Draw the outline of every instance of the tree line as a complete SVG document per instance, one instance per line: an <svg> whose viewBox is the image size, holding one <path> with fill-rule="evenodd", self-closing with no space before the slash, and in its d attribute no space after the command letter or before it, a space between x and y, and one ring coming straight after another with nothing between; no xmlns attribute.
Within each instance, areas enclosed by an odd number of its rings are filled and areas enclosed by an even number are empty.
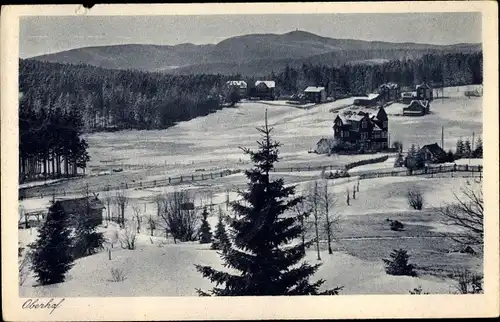
<svg viewBox="0 0 500 322"><path fill-rule="evenodd" d="M27 107L47 107L59 100L64 100L65 108L69 111L77 109L80 113L85 131L113 129L156 129L167 128L180 121L186 121L199 116L203 116L222 108L226 77L219 75L201 75L175 76L159 73L152 73L129 70L113 70L84 65L59 64L29 60L20 60L19 77L19 88Z"/></svg>
<svg viewBox="0 0 500 322"><path fill-rule="evenodd" d="M55 178L63 176L72 176L77 175L79 167L84 170L89 159L87 151L88 143L80 137L83 125L78 109L71 109L67 96L60 96L57 100L44 106L38 100L31 106L25 99L21 97L19 112L19 178L20 182L42 178Z"/></svg>
<svg viewBox="0 0 500 322"><path fill-rule="evenodd" d="M42 62L28 59L20 60L19 77L19 86L26 107L36 110L42 107L49 111L52 104L63 101L65 111L79 110L85 131L116 129L163 129L174 125L178 122L209 114L224 107L225 100L234 103L235 99L231 97L232 92L224 85L230 79L244 79L250 86L258 79L237 74L231 76L202 74L194 75L172 75L131 70L118 70L106 69L85 65L76 65ZM381 64L346 64L336 67L326 64L303 63L301 67L287 67L277 72L273 71L263 78L276 81L276 96L298 93L302 91L308 86L326 86L329 95L336 97L361 94L373 91L380 85L387 82L394 82L404 86L413 86L424 81L439 86L451 86L482 83L482 52L474 53L427 54L417 59L394 60Z"/></svg>
<svg viewBox="0 0 500 322"><path fill-rule="evenodd" d="M365 94L374 91L381 85L388 82L393 82L405 87L412 87L425 81L437 87L455 86L473 84L481 84L483 80L482 73L483 64L482 57L482 52L472 53L427 54L417 59L410 59L394 60L380 64L348 64L338 67L333 67L326 65L303 64L299 67L292 67L288 66L278 73L270 73L269 78L276 81L276 91L278 95L289 95L303 91L308 86L322 86L327 89L327 93L335 98L345 96Z"/></svg>

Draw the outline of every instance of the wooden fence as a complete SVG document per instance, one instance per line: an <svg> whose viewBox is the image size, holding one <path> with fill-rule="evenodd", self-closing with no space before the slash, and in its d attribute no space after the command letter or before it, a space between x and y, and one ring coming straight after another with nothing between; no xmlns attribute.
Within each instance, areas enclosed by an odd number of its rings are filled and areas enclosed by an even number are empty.
<svg viewBox="0 0 500 322"><path fill-rule="evenodd" d="M445 173L451 173L452 175L456 172L467 172L472 174L473 177L475 172L479 178L482 179L482 166L455 165L448 166L435 166L412 170L408 169L380 172L369 172L356 174L360 180L365 179L401 176L411 176L428 175L433 176L434 174Z"/></svg>
<svg viewBox="0 0 500 322"><path fill-rule="evenodd" d="M202 181L216 179L245 171L239 168L235 170L223 170L218 172L204 173L197 173L175 177L168 177L156 180L128 182L113 186L111 185L101 185L89 187L93 191L105 191L125 189L145 189L185 183ZM359 176L360 180L365 179L386 177L403 176L431 175L441 173L468 172L473 174L477 173L480 179L482 176L482 166L454 165L447 166L439 165L435 165L424 169L412 170L406 169L381 172L368 171L352 175ZM86 188L67 190L69 191L57 189L57 183L19 189L19 199L49 196L64 196L67 194L85 194ZM272 169L275 172L289 172L312 171L343 170L343 167L331 165L320 165L316 166L292 167L280 167Z"/></svg>

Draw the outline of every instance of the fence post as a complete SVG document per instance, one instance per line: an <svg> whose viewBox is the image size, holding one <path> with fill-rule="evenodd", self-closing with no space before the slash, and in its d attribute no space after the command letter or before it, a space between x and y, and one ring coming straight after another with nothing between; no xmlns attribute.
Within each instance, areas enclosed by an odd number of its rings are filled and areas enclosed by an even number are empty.
<svg viewBox="0 0 500 322"><path fill-rule="evenodd" d="M180 177L180 182L182 182L183 181L182 174Z"/></svg>
<svg viewBox="0 0 500 322"><path fill-rule="evenodd" d="M153 183L154 185L155 187L156 185L156 181L155 179Z"/></svg>
<svg viewBox="0 0 500 322"><path fill-rule="evenodd" d="M204 177L202 172L201 176L201 180L204 180Z"/></svg>
<svg viewBox="0 0 500 322"><path fill-rule="evenodd" d="M213 173L210 173L211 177L212 180L213 178Z"/></svg>
<svg viewBox="0 0 500 322"><path fill-rule="evenodd" d="M168 182L170 185L171 181L171 178L169 176L168 178Z"/></svg>
<svg viewBox="0 0 500 322"><path fill-rule="evenodd" d="M128 189L128 183L125 183L125 189Z"/></svg>
<svg viewBox="0 0 500 322"><path fill-rule="evenodd" d="M220 177L223 177L223 172L221 170Z"/></svg>

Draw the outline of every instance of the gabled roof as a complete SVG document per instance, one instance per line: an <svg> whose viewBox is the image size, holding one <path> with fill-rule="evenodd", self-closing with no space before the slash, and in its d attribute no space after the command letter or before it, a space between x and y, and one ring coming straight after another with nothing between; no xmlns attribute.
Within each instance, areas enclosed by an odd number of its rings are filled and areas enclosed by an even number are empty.
<svg viewBox="0 0 500 322"><path fill-rule="evenodd" d="M424 84L420 84L416 86L416 89L419 89L421 87L425 87L429 89L431 89L431 87L426 83L422 83Z"/></svg>
<svg viewBox="0 0 500 322"><path fill-rule="evenodd" d="M237 86L241 88L247 88L247 83L245 81L241 80L231 80L226 82L226 84L229 86Z"/></svg>
<svg viewBox="0 0 500 322"><path fill-rule="evenodd" d="M446 154L446 152L436 143L432 144L425 145L419 150L426 149L435 156Z"/></svg>
<svg viewBox="0 0 500 322"><path fill-rule="evenodd" d="M399 88L399 85L398 84L389 82L390 83L387 83L380 85L381 90L382 88L395 89Z"/></svg>
<svg viewBox="0 0 500 322"><path fill-rule="evenodd" d="M56 203L60 205L66 214L82 214L86 212L87 206L87 202L90 209L93 210L97 210L105 208L102 202L98 199L94 197L83 197L83 198L56 200L55 204Z"/></svg>
<svg viewBox="0 0 500 322"><path fill-rule="evenodd" d="M275 88L275 81L261 81L259 80L255 82L255 86L257 86L262 83L263 83L269 88Z"/></svg>
<svg viewBox="0 0 500 322"><path fill-rule="evenodd" d="M323 87L318 87L310 86L308 87L304 90L304 92L317 93L318 93L322 91L326 89Z"/></svg>
<svg viewBox="0 0 500 322"><path fill-rule="evenodd" d="M409 106L416 104L417 104L423 108L427 108L427 107L429 104L429 102L425 100L413 100L409 103L408 107Z"/></svg>
<svg viewBox="0 0 500 322"><path fill-rule="evenodd" d="M382 131L382 130L376 123L372 122L373 127L373 131Z"/></svg>

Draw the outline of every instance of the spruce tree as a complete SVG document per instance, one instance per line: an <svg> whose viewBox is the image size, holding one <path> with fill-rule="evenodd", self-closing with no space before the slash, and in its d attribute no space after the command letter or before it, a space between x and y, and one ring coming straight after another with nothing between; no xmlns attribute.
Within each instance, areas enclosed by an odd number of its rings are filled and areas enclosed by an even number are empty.
<svg viewBox="0 0 500 322"><path fill-rule="evenodd" d="M472 152L471 148L471 144L470 140L466 139L464 143L464 148L463 153L464 157L469 158L471 157Z"/></svg>
<svg viewBox="0 0 500 322"><path fill-rule="evenodd" d="M259 148L256 152L243 148L244 152L249 155L254 164L254 168L246 171L245 174L249 181L247 190L240 193L243 201L233 203L232 208L235 214L230 223L231 230L230 243L221 249L221 255L226 267L240 272L236 275L226 272L216 270L209 266L196 265L197 269L205 277L216 283L216 287L207 292L197 290L200 295L232 296L273 295L310 295L319 294L319 288L324 283L322 279L310 284L309 278L316 272L320 265L310 265L303 260L305 255L302 243L290 244L294 239L300 239L301 230L297 216L290 211L301 201L303 197L294 197L295 187L286 187L282 178L272 180L269 175L278 159L278 149L280 144L272 140L270 136L272 129L268 127L266 111L265 126L258 129L263 135L262 141L258 142ZM336 288L323 294L337 294L340 288Z"/></svg>
<svg viewBox="0 0 500 322"><path fill-rule="evenodd" d="M479 137L476 142L476 146L473 153L475 158L482 158L483 156L483 143L481 137Z"/></svg>
<svg viewBox="0 0 500 322"><path fill-rule="evenodd" d="M456 144L455 159L457 160L462 158L464 154L464 143L462 139L460 139L462 138L458 139Z"/></svg>
<svg viewBox="0 0 500 322"><path fill-rule="evenodd" d="M224 245L228 245L229 241L229 239L224 224L222 211L219 207L219 213L218 222L216 227L211 249L217 250L221 250L222 249Z"/></svg>
<svg viewBox="0 0 500 322"><path fill-rule="evenodd" d="M73 258L71 244L72 244L70 235L71 231L69 227L69 219L63 210L59 203L55 203L51 208L43 225L39 230L38 238L35 243L29 246L33 249L32 267L39 283L44 285L62 282L65 280L65 275L73 266Z"/></svg>
<svg viewBox="0 0 500 322"><path fill-rule="evenodd" d="M74 242L73 253L75 258L78 258L94 254L95 253L103 248L103 244L105 240L102 232L97 231L98 222L90 216L86 215L81 215L76 218L76 226L74 236Z"/></svg>
<svg viewBox="0 0 500 322"><path fill-rule="evenodd" d="M207 220L208 214L207 208L205 206L203 209L202 215L203 219L202 220L202 224L200 228L200 243L204 244L209 243L210 243L212 238L212 234L210 230L210 226Z"/></svg>

